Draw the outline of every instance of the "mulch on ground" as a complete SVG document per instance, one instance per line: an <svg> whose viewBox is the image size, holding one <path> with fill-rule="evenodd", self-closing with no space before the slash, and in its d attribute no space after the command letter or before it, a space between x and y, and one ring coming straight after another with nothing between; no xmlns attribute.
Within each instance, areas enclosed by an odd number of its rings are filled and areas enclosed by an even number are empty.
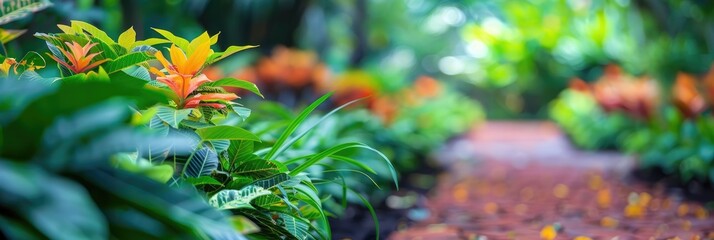
<svg viewBox="0 0 714 240"><path fill-rule="evenodd" d="M474 132L473 136L452 146L445 151L446 158L451 160L451 171L439 177L439 183L423 203L430 214L426 219L393 233L389 239L618 239L714 239L714 219L702 203L686 200L679 191L660 184L651 184L634 180L631 175L634 159L614 153L589 153L573 149L560 131L551 123L531 122L491 122Z"/></svg>

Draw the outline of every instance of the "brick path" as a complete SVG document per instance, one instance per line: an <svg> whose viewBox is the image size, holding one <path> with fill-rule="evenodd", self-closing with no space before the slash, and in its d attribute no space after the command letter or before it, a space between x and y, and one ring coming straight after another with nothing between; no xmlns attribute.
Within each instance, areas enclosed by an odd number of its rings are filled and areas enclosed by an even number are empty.
<svg viewBox="0 0 714 240"><path fill-rule="evenodd" d="M439 183L424 204L431 214L427 219L392 234L389 239L485 239L540 239L545 227L550 226L558 230L556 239L574 239L580 236L596 239L714 239L714 220L700 204L686 201L678 193L659 185L648 186L629 177L633 159L614 153L591 153L578 151L572 148L557 127L549 123L537 122L491 122L476 131L466 140L452 144L451 148L445 151L444 159L452 159L450 171L439 178Z"/></svg>

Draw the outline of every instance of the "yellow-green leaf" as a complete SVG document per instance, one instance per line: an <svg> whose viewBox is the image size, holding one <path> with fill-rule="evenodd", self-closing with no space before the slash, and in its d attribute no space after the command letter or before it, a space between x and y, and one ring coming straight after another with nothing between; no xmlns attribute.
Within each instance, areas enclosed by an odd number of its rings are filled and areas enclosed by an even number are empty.
<svg viewBox="0 0 714 240"><path fill-rule="evenodd" d="M118 40L118 44L125 48L129 50L132 50L130 49L129 49L136 40L136 33L132 26L128 29L119 36Z"/></svg>
<svg viewBox="0 0 714 240"><path fill-rule="evenodd" d="M151 28L155 31L174 44L180 48L186 51L189 47L189 41L183 38L176 36L172 33L169 31L161 29L155 28Z"/></svg>
<svg viewBox="0 0 714 240"><path fill-rule="evenodd" d="M3 44L7 43L15 39L20 36L26 32L26 30L16 30L4 29L0 29L0 42Z"/></svg>
<svg viewBox="0 0 714 240"><path fill-rule="evenodd" d="M108 36L105 32L90 24L85 22L73 20L71 23L73 29L80 29L87 32L88 33L94 37L108 44L115 44L116 42Z"/></svg>

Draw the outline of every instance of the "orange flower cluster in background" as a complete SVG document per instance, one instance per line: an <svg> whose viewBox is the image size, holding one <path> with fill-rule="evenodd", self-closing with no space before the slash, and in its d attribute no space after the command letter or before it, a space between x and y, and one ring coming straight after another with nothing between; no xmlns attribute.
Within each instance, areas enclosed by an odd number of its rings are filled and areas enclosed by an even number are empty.
<svg viewBox="0 0 714 240"><path fill-rule="evenodd" d="M607 112L618 111L623 111L637 118L644 119L650 119L654 114L660 99L659 87L656 81L648 77L641 77L637 78L623 73L619 66L613 65L606 66L605 73L601 77L591 84L586 83L582 80L576 79L571 82L571 88L575 90L591 94L602 108Z"/></svg>
<svg viewBox="0 0 714 240"><path fill-rule="evenodd" d="M440 96L443 91L443 87L439 81L429 76L420 76L414 81L413 85L403 89L395 93L386 93L382 91L371 75L364 72L356 71L345 73L337 79L331 89L335 92L334 99L337 104L343 104L356 99L365 98L363 101L370 111L381 119L384 123L389 124L393 122L401 109L418 106L432 98Z"/></svg>
<svg viewBox="0 0 714 240"><path fill-rule="evenodd" d="M570 89L591 95L606 112L623 111L635 117L647 119L651 118L656 110L660 96L659 87L653 79L645 77L636 78L632 76L624 74L618 66L608 65L602 77L590 84L580 79L573 79L570 84ZM708 106L714 106L714 64L703 78L699 79L694 75L686 73L678 73L671 92L673 104L685 118L694 118L704 112Z"/></svg>
<svg viewBox="0 0 714 240"><path fill-rule="evenodd" d="M706 110L707 106L714 106L714 66L713 64L708 73L700 80L695 76L684 73L679 73L677 76L676 81L672 89L673 102L682 115L688 118L694 118Z"/></svg>
<svg viewBox="0 0 714 240"><path fill-rule="evenodd" d="M216 79L224 77L231 77L253 82L260 87L267 96L273 95L278 96L286 91L299 92L306 89L311 89L312 93L320 95L331 91L334 92L333 101L338 106L357 99L362 99L359 104L365 106L374 114L388 124L394 121L401 108L418 106L429 99L440 96L443 91L443 87L439 81L431 77L421 76L414 81L413 85L393 93L386 93L377 79L366 71L355 70L345 72L338 76L333 78L329 69L326 64L322 63L314 52L282 47L278 47L273 50L272 55L260 58L254 65L226 74L216 67L208 68L202 72L209 78Z"/></svg>
<svg viewBox="0 0 714 240"><path fill-rule="evenodd" d="M329 68L323 63L319 61L317 54L311 51L306 51L279 46L274 49L271 56L263 56L253 65L236 71L231 73L225 74L218 68L211 68L205 72L210 77L219 77L228 76L253 82L258 85L273 89L277 86L284 86L296 89L312 86L317 90L322 88L324 84L329 81L330 73Z"/></svg>
<svg viewBox="0 0 714 240"><path fill-rule="evenodd" d="M697 81L695 77L689 74L683 73L678 73L675 84L673 85L672 92L673 100L674 104L683 116L687 118L694 118L706 109L706 103L704 97L699 92L697 85Z"/></svg>

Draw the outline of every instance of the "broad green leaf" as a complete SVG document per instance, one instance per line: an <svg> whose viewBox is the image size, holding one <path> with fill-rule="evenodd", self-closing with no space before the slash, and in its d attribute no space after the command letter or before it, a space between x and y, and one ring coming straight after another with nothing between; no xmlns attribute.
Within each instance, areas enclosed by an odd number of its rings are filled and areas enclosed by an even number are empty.
<svg viewBox="0 0 714 240"><path fill-rule="evenodd" d="M150 75L147 69L143 67L136 67L134 70L128 71L127 72L128 75L136 78L148 81L152 80L151 79Z"/></svg>
<svg viewBox="0 0 714 240"><path fill-rule="evenodd" d="M70 34L75 34L75 32L70 26L62 24L57 24L57 26L63 33Z"/></svg>
<svg viewBox="0 0 714 240"><path fill-rule="evenodd" d="M103 214L90 197L85 187L77 183L51 174L36 166L8 161L0 160L0 181L14 184L0 184L0 192L3 196L0 205L3 209L3 216L13 216L13 219L29 223L46 238L59 239L107 239L109 232Z"/></svg>
<svg viewBox="0 0 714 240"><path fill-rule="evenodd" d="M172 166L164 164L160 164L162 165L156 165L152 167L143 169L144 170L139 171L139 173L150 178L162 183L166 183L173 176L174 172L174 170Z"/></svg>
<svg viewBox="0 0 714 240"><path fill-rule="evenodd" d="M240 80L233 78L225 78L218 80L207 83L204 85L215 87L232 87L244 89L249 91L261 97L264 97L261 93L260 91L255 84L244 80Z"/></svg>
<svg viewBox="0 0 714 240"><path fill-rule="evenodd" d="M208 148L203 148L193 153L186 163L184 167L183 175L189 177L196 178L202 176L207 176L209 175L218 168L218 157L216 153Z"/></svg>
<svg viewBox="0 0 714 240"><path fill-rule="evenodd" d="M236 140L231 140L230 145L227 150L228 152L228 166L223 166L224 169L231 171L235 166L237 162L241 162L245 161L252 160L252 156L254 149L254 141Z"/></svg>
<svg viewBox="0 0 714 240"><path fill-rule="evenodd" d="M134 27L131 27L125 31L119 36L118 40L118 44L128 50L131 49L132 45L136 40L136 33L133 28Z"/></svg>
<svg viewBox="0 0 714 240"><path fill-rule="evenodd" d="M248 218L252 221L258 225L261 230L259 232L249 235L249 237L257 239L294 239L291 233L284 228L276 224L269 212L259 211L251 209L241 209L240 214Z"/></svg>
<svg viewBox="0 0 714 240"><path fill-rule="evenodd" d="M231 46L226 49L226 51L222 52L212 53L214 54L210 55L207 61L208 64L211 64L221 60L227 57L240 51L241 51L252 48L259 47L256 45L248 45L244 46Z"/></svg>
<svg viewBox="0 0 714 240"><path fill-rule="evenodd" d="M300 239L314 239L309 230L311 225L308 221L294 216L283 213L278 213L279 216L283 223L283 227L291 233L295 238Z"/></svg>
<svg viewBox="0 0 714 240"><path fill-rule="evenodd" d="M230 141L228 140L211 140L213 141L209 141L210 145L215 151L219 153L225 151L229 148L230 145Z"/></svg>
<svg viewBox="0 0 714 240"><path fill-rule="evenodd" d="M105 32L94 26L88 23L80 21L74 20L72 20L71 23L72 27L76 27L80 28L88 33L92 36L98 39L106 44L115 44L116 42L108 36Z"/></svg>
<svg viewBox="0 0 714 240"><path fill-rule="evenodd" d="M158 118L165 122L170 126L174 128L178 128L179 124L182 121L188 118L189 114L191 113L191 109L175 109L171 107L163 106L158 106L157 114Z"/></svg>
<svg viewBox="0 0 714 240"><path fill-rule="evenodd" d="M244 234L248 234L255 233L260 231L260 228L254 223L249 219L243 216L238 215L236 216L231 217L231 221L233 225L240 233Z"/></svg>
<svg viewBox="0 0 714 240"><path fill-rule="evenodd" d="M261 187L253 185L249 185L239 190L235 190L229 189L220 191L211 197L208 201L210 205L219 209L233 209L248 208L252 209L253 207L250 203L252 200L260 196L272 194L272 192Z"/></svg>
<svg viewBox="0 0 714 240"><path fill-rule="evenodd" d="M48 0L26 0L22 1L17 0L13 1L0 1L0 6L2 9L0 16L0 25L8 23L13 21L27 16L32 13L42 10L48 7L54 5Z"/></svg>
<svg viewBox="0 0 714 240"><path fill-rule="evenodd" d="M252 160L239 163L235 168L232 173L241 176L247 176L255 178L263 178L271 176L280 172L278 167L274 163L261 159L255 159L257 160Z"/></svg>
<svg viewBox="0 0 714 240"><path fill-rule="evenodd" d="M211 185L222 186L224 185L217 180L210 176L199 176L201 177L193 178L186 178L185 181L195 186L204 185Z"/></svg>
<svg viewBox="0 0 714 240"><path fill-rule="evenodd" d="M97 56L101 56L102 57L98 59L115 59L119 57L119 56L113 46L111 45L116 43L109 43L102 41L95 37L90 37L93 43L99 43L93 48L98 48L101 53Z"/></svg>
<svg viewBox="0 0 714 240"><path fill-rule="evenodd" d="M48 85L52 84L57 78L45 78L39 75L37 72L33 71L24 71L18 78L18 80L22 81L37 82L47 86Z"/></svg>
<svg viewBox="0 0 714 240"><path fill-rule="evenodd" d="M155 28L151 28L155 31L174 44L178 47L185 51L187 51L189 47L190 42L187 40L183 38L176 36L172 33L169 31L161 29Z"/></svg>
<svg viewBox="0 0 714 240"><path fill-rule="evenodd" d="M203 198L196 193L195 189L170 187L164 184L143 178L137 178L136 175L117 171L100 171L82 173L83 183L91 189L92 198L99 204L101 209L111 209L121 205L125 209L134 209L147 214L160 222L162 228L170 229L174 232L182 234L165 237L167 239L183 238L196 239L245 239L233 229L226 214L207 204Z"/></svg>
<svg viewBox="0 0 714 240"><path fill-rule="evenodd" d="M133 52L109 61L103 65L108 73L111 73L119 71L123 69L143 63L149 60L154 59L154 57L150 55L143 52Z"/></svg>
<svg viewBox="0 0 714 240"><path fill-rule="evenodd" d="M288 174L284 173L280 173L266 178L257 180L252 183L251 185L253 185L261 187L265 189L269 189L279 185L280 184L284 182L289 180L291 178Z"/></svg>
<svg viewBox="0 0 714 240"><path fill-rule="evenodd" d="M46 62L44 58L38 53L33 51L29 51L14 67L15 74L19 74L26 71L32 71L46 67Z"/></svg>
<svg viewBox="0 0 714 240"><path fill-rule="evenodd" d="M269 152L265 155L265 159L272 160L274 156L278 153L281 148L287 149L287 147L283 147L284 144L292 134L296 131L298 127L316 108L330 97L333 93L329 93L324 95L315 101L302 111L290 124L283 132L277 140Z"/></svg>
<svg viewBox="0 0 714 240"><path fill-rule="evenodd" d="M216 140L246 140L260 142L260 139L247 130L238 127L228 126L213 126L197 129L196 132L199 135L203 141Z"/></svg>

